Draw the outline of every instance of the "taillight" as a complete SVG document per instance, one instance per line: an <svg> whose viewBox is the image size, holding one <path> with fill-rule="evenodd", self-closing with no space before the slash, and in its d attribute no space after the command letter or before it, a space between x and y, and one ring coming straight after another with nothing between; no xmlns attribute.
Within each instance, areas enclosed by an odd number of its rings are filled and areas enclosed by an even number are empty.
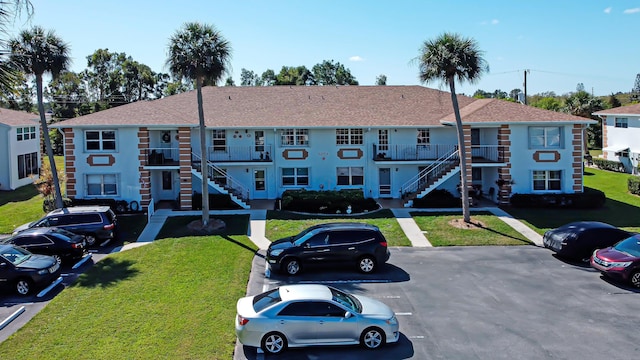
<svg viewBox="0 0 640 360"><path fill-rule="evenodd" d="M83 247L81 243L72 243L71 246L72 248L76 248L76 249L80 248L84 248Z"/></svg>
<svg viewBox="0 0 640 360"><path fill-rule="evenodd" d="M106 225L102 228L105 230L113 230L115 226L115 224L111 223L113 224Z"/></svg>
<svg viewBox="0 0 640 360"><path fill-rule="evenodd" d="M382 241L381 243L380 241L380 245L384 247L387 247L387 242L386 241Z"/></svg>
<svg viewBox="0 0 640 360"><path fill-rule="evenodd" d="M240 326L246 325L249 321L249 319L245 318L238 314L237 317L239 325L242 325Z"/></svg>

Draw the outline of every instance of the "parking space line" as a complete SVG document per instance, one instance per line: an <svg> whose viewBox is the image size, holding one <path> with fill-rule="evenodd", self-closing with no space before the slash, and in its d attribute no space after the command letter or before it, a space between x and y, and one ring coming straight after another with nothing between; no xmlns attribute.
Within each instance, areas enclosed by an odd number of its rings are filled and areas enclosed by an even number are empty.
<svg viewBox="0 0 640 360"><path fill-rule="evenodd" d="M393 281L389 280L377 280L374 279L370 280L320 280L322 281L304 280L297 282L299 283L304 283L331 284L341 284L362 283L389 283Z"/></svg>
<svg viewBox="0 0 640 360"><path fill-rule="evenodd" d="M412 313L410 312L396 312L395 314L398 316L412 316Z"/></svg>
<svg viewBox="0 0 640 360"><path fill-rule="evenodd" d="M86 262L93 257L91 253L88 253L79 261L75 264L73 265L72 269L76 269L83 265Z"/></svg>
<svg viewBox="0 0 640 360"><path fill-rule="evenodd" d="M412 339L423 339L426 337L422 336L407 336L407 338Z"/></svg>
<svg viewBox="0 0 640 360"><path fill-rule="evenodd" d="M63 281L63 280L62 276L60 276L52 283L46 288L44 289L39 293L37 295L39 298L44 296L52 289Z"/></svg>
<svg viewBox="0 0 640 360"><path fill-rule="evenodd" d="M21 307L8 317L0 323L0 331L19 316L25 311L25 306L21 306Z"/></svg>

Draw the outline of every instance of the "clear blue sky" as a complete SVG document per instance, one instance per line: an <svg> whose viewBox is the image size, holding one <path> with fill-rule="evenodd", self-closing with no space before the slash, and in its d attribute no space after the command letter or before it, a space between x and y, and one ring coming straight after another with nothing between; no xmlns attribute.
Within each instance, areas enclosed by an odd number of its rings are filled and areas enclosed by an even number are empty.
<svg viewBox="0 0 640 360"><path fill-rule="evenodd" d="M260 73L271 68L277 73L283 65L311 67L325 59L343 63L362 85L373 85L378 74L387 75L388 85L420 85L415 59L423 42L445 32L455 32L477 40L491 69L478 83L458 85L458 91L471 94L478 89L489 91L523 88L523 70L530 69L527 79L528 95L551 90L559 94L575 91L577 83L583 83L586 90L598 95L630 91L640 70L640 0L546 0L524 1L360 0L250 0L173 0L31 0L35 13L29 21L23 17L14 23L12 37L20 30L36 25L52 30L71 46L74 72L86 69L86 57L101 47L114 52L123 52L158 72L169 72L165 65L169 38L186 22L196 21L213 25L231 42L233 79L239 84L241 68ZM435 81L425 86L449 90Z"/></svg>

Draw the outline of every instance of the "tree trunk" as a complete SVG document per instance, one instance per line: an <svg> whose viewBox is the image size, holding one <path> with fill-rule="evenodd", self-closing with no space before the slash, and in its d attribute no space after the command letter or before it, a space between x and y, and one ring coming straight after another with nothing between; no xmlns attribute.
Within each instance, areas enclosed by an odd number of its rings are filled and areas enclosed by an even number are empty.
<svg viewBox="0 0 640 360"><path fill-rule="evenodd" d="M468 191L467 174L466 148L465 147L463 127L455 90L454 77L448 79L455 117L458 141L458 150L460 159L461 183L461 194L463 215L463 219L466 223L470 223L469 195Z"/></svg>
<svg viewBox="0 0 640 360"><path fill-rule="evenodd" d="M201 161L202 185L202 223L203 227L207 226L209 221L209 202L208 179L208 161L206 141L206 131L203 107L202 92L202 79L198 76L196 79L197 97L199 120L200 143Z"/></svg>
<svg viewBox="0 0 640 360"><path fill-rule="evenodd" d="M55 207L59 209L64 207L63 199L61 194L60 183L55 162L55 160L52 148L45 115L43 100L43 87L42 74L36 74L36 80L37 96L38 108L45 147L48 159L49 159L50 167L53 179L55 195Z"/></svg>

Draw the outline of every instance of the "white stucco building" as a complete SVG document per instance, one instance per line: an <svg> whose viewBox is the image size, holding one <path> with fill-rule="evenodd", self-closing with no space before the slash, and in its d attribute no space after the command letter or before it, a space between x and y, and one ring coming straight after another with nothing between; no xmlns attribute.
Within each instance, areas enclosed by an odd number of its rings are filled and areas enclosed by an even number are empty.
<svg viewBox="0 0 640 360"><path fill-rule="evenodd" d="M6 109L0 109L0 190L13 190L33 182L31 175L38 176L40 165L40 131L38 119L38 115L25 112Z"/></svg>
<svg viewBox="0 0 640 360"><path fill-rule="evenodd" d="M624 167L626 172L638 174L638 167L640 160L640 104L636 104L599 111L593 114L602 118L603 158L610 160L621 162Z"/></svg>

